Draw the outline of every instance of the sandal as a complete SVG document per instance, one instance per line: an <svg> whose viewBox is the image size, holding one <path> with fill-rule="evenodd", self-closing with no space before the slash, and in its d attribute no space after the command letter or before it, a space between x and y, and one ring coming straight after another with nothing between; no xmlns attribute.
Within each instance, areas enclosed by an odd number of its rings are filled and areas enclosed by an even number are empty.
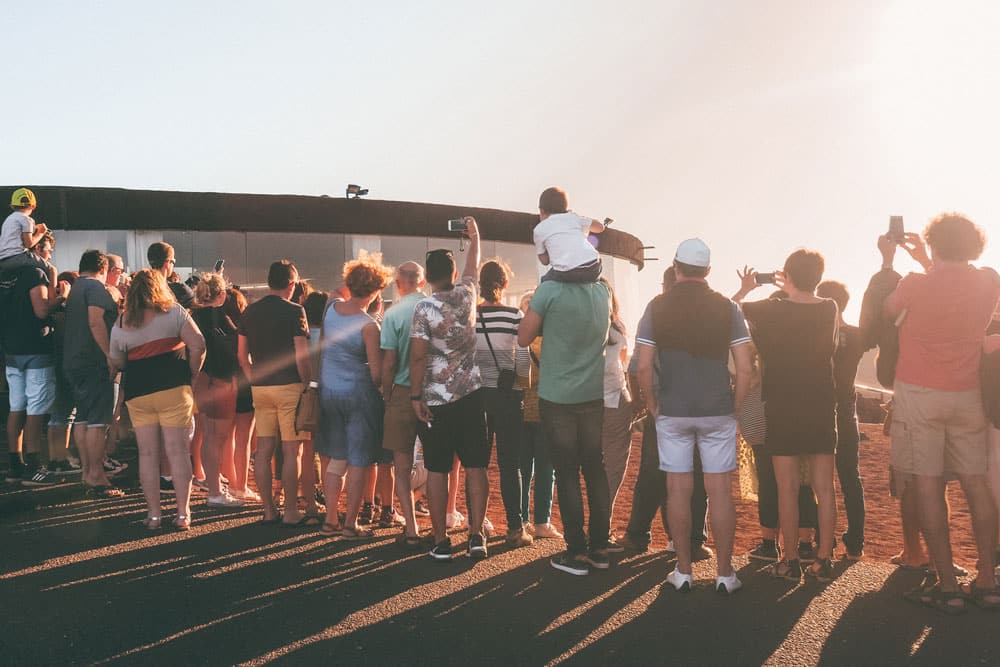
<svg viewBox="0 0 1000 667"><path fill-rule="evenodd" d="M961 591L943 591L939 588L935 588L930 594L930 606L943 613L954 616L965 614L967 612L966 597ZM962 604L952 604L959 601Z"/></svg>
<svg viewBox="0 0 1000 667"><path fill-rule="evenodd" d="M162 527L161 523L162 517L158 516L147 516L142 522L146 529L150 531L159 531Z"/></svg>
<svg viewBox="0 0 1000 667"><path fill-rule="evenodd" d="M180 531L188 531L190 528L190 520L188 516L180 514L179 513L173 523L174 527Z"/></svg>
<svg viewBox="0 0 1000 667"><path fill-rule="evenodd" d="M785 560L779 561L770 566L768 569L772 577L783 579L790 581L799 582L802 576L802 569L799 560Z"/></svg>
<svg viewBox="0 0 1000 667"><path fill-rule="evenodd" d="M938 581L936 573L932 571L928 571L925 575L920 584L915 588L905 592L902 596L908 601L925 606L933 606L933 593L938 587Z"/></svg>
<svg viewBox="0 0 1000 667"><path fill-rule="evenodd" d="M341 535L342 527L338 525L327 523L323 523L319 530L319 533L326 536L337 536Z"/></svg>
<svg viewBox="0 0 1000 667"><path fill-rule="evenodd" d="M1000 587L995 585L991 588L979 588L974 581L960 587L961 592L967 599L980 608L989 611L1000 611Z"/></svg>
<svg viewBox="0 0 1000 667"><path fill-rule="evenodd" d="M122 489L108 485L88 486L86 493L87 497L95 499L115 499L124 497L125 493Z"/></svg>
<svg viewBox="0 0 1000 667"><path fill-rule="evenodd" d="M828 583L832 581L834 577L833 572L832 563L830 558L817 558L811 566L805 570L805 575L809 577L815 578L817 582L824 583Z"/></svg>
<svg viewBox="0 0 1000 667"><path fill-rule="evenodd" d="M324 523L323 518L320 513L305 513L299 523L303 526L320 526Z"/></svg>
<svg viewBox="0 0 1000 667"><path fill-rule="evenodd" d="M341 539L348 541L364 541L373 539L376 536L372 530L363 528L353 529L344 527L341 531Z"/></svg>

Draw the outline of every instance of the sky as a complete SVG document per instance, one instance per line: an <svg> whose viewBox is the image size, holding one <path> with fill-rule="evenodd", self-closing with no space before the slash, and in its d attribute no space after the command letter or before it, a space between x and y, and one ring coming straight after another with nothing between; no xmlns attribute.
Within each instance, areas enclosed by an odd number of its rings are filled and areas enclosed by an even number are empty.
<svg viewBox="0 0 1000 667"><path fill-rule="evenodd" d="M736 267L774 270L796 247L816 248L827 257L827 277L846 282L857 297L846 315L855 319L862 290L880 261L874 243L892 214L903 214L908 230L917 231L940 211L963 211L995 237L1000 236L1000 4L993 2L839 2L759 1L541 2L264 2L35 2L17 8L21 31L9 33L0 69L9 91L2 108L0 182L207 191L341 195L348 181L370 188L369 198L450 203L532 212L542 188L564 186L575 211L614 223L655 248L640 281L643 301L654 294L680 240L698 235L713 247L713 286L729 294L737 289ZM1000 240L993 238L981 263L1000 266ZM904 272L916 266L904 257L896 263Z"/></svg>

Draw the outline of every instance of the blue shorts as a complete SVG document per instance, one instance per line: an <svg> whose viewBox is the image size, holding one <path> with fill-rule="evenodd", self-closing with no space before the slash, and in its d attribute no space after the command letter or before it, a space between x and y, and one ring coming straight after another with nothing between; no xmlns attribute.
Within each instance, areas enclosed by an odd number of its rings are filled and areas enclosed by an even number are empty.
<svg viewBox="0 0 1000 667"><path fill-rule="evenodd" d="M376 464L383 456L382 444L384 405L381 396L376 392L363 391L353 394L334 394L321 389L319 430L314 435L315 452L334 460L346 460L351 467L366 467Z"/></svg>
<svg viewBox="0 0 1000 667"><path fill-rule="evenodd" d="M48 415L55 400L56 381L53 356L49 355L6 355L6 377L9 388L9 404L11 412L25 412L29 416Z"/></svg>

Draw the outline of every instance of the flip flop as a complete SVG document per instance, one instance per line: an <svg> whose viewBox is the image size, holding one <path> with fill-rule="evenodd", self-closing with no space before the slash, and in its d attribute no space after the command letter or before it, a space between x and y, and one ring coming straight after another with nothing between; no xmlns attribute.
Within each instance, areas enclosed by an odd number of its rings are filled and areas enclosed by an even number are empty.
<svg viewBox="0 0 1000 667"><path fill-rule="evenodd" d="M105 485L94 486L88 487L86 493L87 497L98 499L115 499L124 497L124 491L116 487Z"/></svg>
<svg viewBox="0 0 1000 667"><path fill-rule="evenodd" d="M323 535L332 537L341 535L342 530L341 526L328 523L323 523L320 528L319 533Z"/></svg>
<svg viewBox="0 0 1000 667"><path fill-rule="evenodd" d="M305 513L300 522L304 526L320 526L324 523L323 518L319 513Z"/></svg>
<svg viewBox="0 0 1000 667"><path fill-rule="evenodd" d="M365 541L373 539L375 535L373 531L369 529L360 529L356 530L347 528L343 528L341 534L341 539L348 541Z"/></svg>
<svg viewBox="0 0 1000 667"><path fill-rule="evenodd" d="M982 609L989 611L1000 611L1000 587L996 586L989 588L979 588L974 581L960 587L962 594L971 602ZM991 601L986 598L993 598Z"/></svg>

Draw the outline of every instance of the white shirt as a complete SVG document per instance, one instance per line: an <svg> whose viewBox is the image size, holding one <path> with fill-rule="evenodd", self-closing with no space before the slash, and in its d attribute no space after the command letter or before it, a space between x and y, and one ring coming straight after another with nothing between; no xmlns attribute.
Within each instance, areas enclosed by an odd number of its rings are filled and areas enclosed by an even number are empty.
<svg viewBox="0 0 1000 667"><path fill-rule="evenodd" d="M587 239L592 220L578 216L572 212L553 214L542 221L534 228L533 236L538 256L548 252L550 267L559 271L566 271L592 263L598 259L598 252Z"/></svg>
<svg viewBox="0 0 1000 667"><path fill-rule="evenodd" d="M0 260L16 256L26 250L23 245L21 233L34 233L35 223L33 219L19 211L14 211L4 221L0 230Z"/></svg>

